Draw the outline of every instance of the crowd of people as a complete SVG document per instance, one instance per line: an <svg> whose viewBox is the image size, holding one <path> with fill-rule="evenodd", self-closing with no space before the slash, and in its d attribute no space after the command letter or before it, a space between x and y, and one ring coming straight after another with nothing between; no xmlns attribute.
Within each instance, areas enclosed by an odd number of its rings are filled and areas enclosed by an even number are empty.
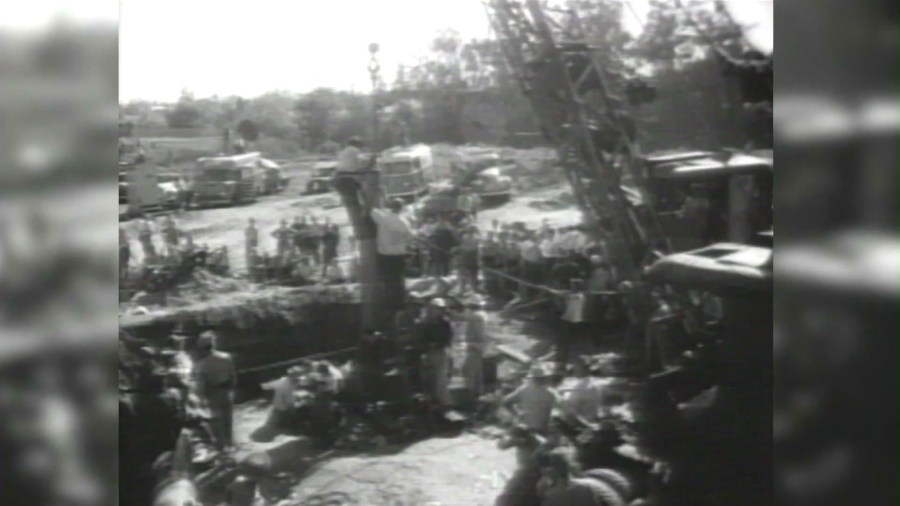
<svg viewBox="0 0 900 506"><path fill-rule="evenodd" d="M249 218L244 230L245 242L245 251L247 270L251 279L258 282L277 281L300 285L323 282L328 283L341 283L349 280L349 275L337 260L341 239L340 228L326 217L321 223L316 216L299 215L289 222L285 219L281 220L278 226L271 234L275 241L275 250L269 253L261 246L260 233L254 218Z"/></svg>
<svg viewBox="0 0 900 506"><path fill-rule="evenodd" d="M455 221L447 216L425 218L416 228L416 246L414 250L414 261L424 275L446 276L455 271L462 292L475 291L506 292L526 299L542 287L555 290L573 290L573 280L579 280L592 291L607 291L614 288L618 276L609 257L614 253L606 242L589 238L580 226L553 227L546 219L537 227L530 227L523 222L504 223L494 220L489 228L480 228L469 216Z"/></svg>
<svg viewBox="0 0 900 506"><path fill-rule="evenodd" d="M298 216L291 223L284 219L271 234L275 244L274 251L267 251L261 244L261 233L254 218L249 218L244 232L245 242L245 256L248 278L256 282L275 282L299 285L318 283L335 284L349 281L354 274L339 264L338 255L341 239L339 227L326 218L321 224L315 216ZM140 259L133 248L133 242L125 228L119 229L119 279L124 284L134 277L130 275L138 266L141 274L137 284L153 290L153 275L171 271L172 275L188 273L199 267L223 276L230 272L229 252L227 247L212 248L205 244L196 244L190 231L180 228L174 217L168 214L160 219L142 218L137 224L135 238L141 253ZM177 279L158 288L169 288ZM181 275L178 280L185 281Z"/></svg>
<svg viewBox="0 0 900 506"><path fill-rule="evenodd" d="M170 214L157 220L147 217L141 218L137 224L136 239L142 255L140 261L133 252L131 238L124 228L119 228L119 275L120 285L126 286L135 285L141 289L152 291L165 290L185 280L195 268L202 268L219 275L226 275L230 270L230 265L227 247L213 248L205 244L196 244L191 233L182 229Z"/></svg>

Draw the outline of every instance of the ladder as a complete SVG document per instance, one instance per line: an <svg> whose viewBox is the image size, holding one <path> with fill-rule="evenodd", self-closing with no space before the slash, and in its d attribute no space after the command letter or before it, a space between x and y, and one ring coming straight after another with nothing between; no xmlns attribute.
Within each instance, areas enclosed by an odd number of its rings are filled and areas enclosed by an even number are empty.
<svg viewBox="0 0 900 506"><path fill-rule="evenodd" d="M634 139L634 129L623 114L619 98L614 95L613 83L587 39L583 25L574 10L550 8L535 0L484 0L483 4L507 62L522 91L531 103L546 139L555 146L568 181L586 218L603 226L605 234L624 242L630 253L615 260L620 271L628 279L635 278L653 250L669 250L645 191L644 170ZM629 200L627 192L622 188L623 179L636 187L643 203L641 213Z"/></svg>

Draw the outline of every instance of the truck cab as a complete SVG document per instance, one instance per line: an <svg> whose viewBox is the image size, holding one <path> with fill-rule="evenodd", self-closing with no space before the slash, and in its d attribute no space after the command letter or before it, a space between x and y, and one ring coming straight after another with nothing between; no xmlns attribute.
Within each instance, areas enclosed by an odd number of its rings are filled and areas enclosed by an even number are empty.
<svg viewBox="0 0 900 506"><path fill-rule="evenodd" d="M334 159L316 162L313 166L311 177L307 183L305 191L306 194L319 194L328 192L332 190L332 180L336 171L337 163Z"/></svg>
<svg viewBox="0 0 900 506"><path fill-rule="evenodd" d="M230 204L235 205L255 201L262 188L264 180L264 173L260 168L259 163L260 157L259 153L249 153L231 156L206 157L198 159L195 172L193 189L194 193L194 202L200 205Z"/></svg>
<svg viewBox="0 0 900 506"><path fill-rule="evenodd" d="M157 179L156 168L145 164L119 163L119 211L120 217L127 218L140 215L144 213L158 211L164 208L166 204L166 196L163 190L159 185Z"/></svg>
<svg viewBox="0 0 900 506"><path fill-rule="evenodd" d="M729 242L762 246L766 244L765 232L773 229L773 211L772 206L774 170L772 158L743 154L721 156L706 152L692 152L644 159L644 164L648 193L664 229L672 232L670 238L676 252L702 247L715 242Z"/></svg>
<svg viewBox="0 0 900 506"><path fill-rule="evenodd" d="M399 198L410 202L429 192L429 185L435 181L433 157L429 146L421 145L410 147L396 148L383 152L378 158L377 167L380 172L381 184L386 198Z"/></svg>
<svg viewBox="0 0 900 506"><path fill-rule="evenodd" d="M272 160L261 158L259 161L259 167L262 168L264 181L262 194L269 195L281 192L287 187L289 180L285 175L280 165Z"/></svg>

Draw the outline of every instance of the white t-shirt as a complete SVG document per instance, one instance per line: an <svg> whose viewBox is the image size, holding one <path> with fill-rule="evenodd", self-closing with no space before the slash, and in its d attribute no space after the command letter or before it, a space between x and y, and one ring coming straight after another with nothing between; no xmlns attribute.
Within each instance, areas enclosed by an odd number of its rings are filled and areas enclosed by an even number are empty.
<svg viewBox="0 0 900 506"><path fill-rule="evenodd" d="M295 402L294 395L295 389L292 381L288 377L283 377L277 381L274 389L273 404L274 409L281 411L289 411L295 408Z"/></svg>
<svg viewBox="0 0 900 506"><path fill-rule="evenodd" d="M527 239L519 243L520 254L523 260L534 263L542 261L542 254L538 245L532 239Z"/></svg>
<svg viewBox="0 0 900 506"><path fill-rule="evenodd" d="M528 428L541 431L546 430L551 418L552 411L559 401L557 394L551 389L545 386L539 386L529 381L507 396L505 401L516 404L519 408L523 421Z"/></svg>
<svg viewBox="0 0 900 506"><path fill-rule="evenodd" d="M381 209L372 209L371 216L377 225L377 232L376 241L378 253L385 255L405 255L407 252L407 244L413 234L409 225L406 219L395 213Z"/></svg>
<svg viewBox="0 0 900 506"><path fill-rule="evenodd" d="M565 404L570 412L592 422L598 419L600 410L603 406L604 397L602 387L596 384L589 378L580 378L565 400Z"/></svg>

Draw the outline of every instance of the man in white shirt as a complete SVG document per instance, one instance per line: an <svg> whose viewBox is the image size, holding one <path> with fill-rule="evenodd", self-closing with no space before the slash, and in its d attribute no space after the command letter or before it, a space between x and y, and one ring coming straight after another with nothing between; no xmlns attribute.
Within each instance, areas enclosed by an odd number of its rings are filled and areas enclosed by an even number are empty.
<svg viewBox="0 0 900 506"><path fill-rule="evenodd" d="M586 244L586 239L583 233L575 227L571 227L559 236L558 243L558 247L565 253L579 252L582 251Z"/></svg>
<svg viewBox="0 0 900 506"><path fill-rule="evenodd" d="M541 279L543 256L539 245L531 236L527 235L519 242L519 249L520 267L521 278L532 283L539 283ZM529 297L531 291L525 284L520 284L519 289L519 296L523 299Z"/></svg>
<svg viewBox="0 0 900 506"><path fill-rule="evenodd" d="M401 214L403 203L400 199L393 199L388 202L388 210L373 208L369 214L376 225L376 245L379 259L378 268L380 281L384 288L384 302L385 314L392 315L402 308L405 290L404 275L408 243L414 234L407 220Z"/></svg>
<svg viewBox="0 0 900 506"><path fill-rule="evenodd" d="M348 140L345 148L337 156L336 172L341 173L354 173L366 170L370 165L371 160L362 153L361 149L363 146L362 140L357 137L353 137Z"/></svg>
<svg viewBox="0 0 900 506"><path fill-rule="evenodd" d="M565 398L564 403L568 414L590 423L597 422L600 416L600 412L605 409L604 403L605 399L602 388L594 382L590 375L588 365L582 356L574 363L574 374L577 378L577 382Z"/></svg>
<svg viewBox="0 0 900 506"><path fill-rule="evenodd" d="M529 373L529 380L502 400L502 406L513 411L528 429L540 433L546 433L550 422L553 409L561 404L558 394L550 387L549 378L545 369L539 365L535 365Z"/></svg>
<svg viewBox="0 0 900 506"><path fill-rule="evenodd" d="M357 136L348 140L347 145L338 155L333 185L341 197L343 203L346 208L355 233L361 239L370 239L374 233L374 225L368 217L366 197L363 190L363 184L359 177L373 167L375 158L364 156L361 150L363 143Z"/></svg>

